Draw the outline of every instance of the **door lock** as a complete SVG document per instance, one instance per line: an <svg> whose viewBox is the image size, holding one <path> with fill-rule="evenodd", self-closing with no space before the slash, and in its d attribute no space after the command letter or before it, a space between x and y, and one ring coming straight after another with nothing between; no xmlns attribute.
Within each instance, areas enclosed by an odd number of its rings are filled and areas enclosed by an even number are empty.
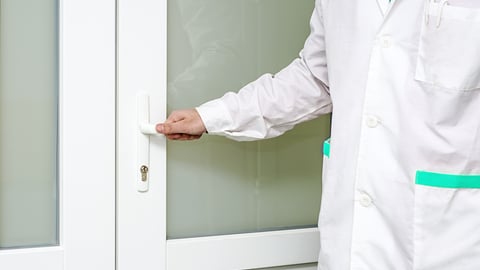
<svg viewBox="0 0 480 270"><path fill-rule="evenodd" d="M144 165L143 164L140 168L141 175L141 179L144 183L145 182L148 180L148 173L149 169L148 166Z"/></svg>

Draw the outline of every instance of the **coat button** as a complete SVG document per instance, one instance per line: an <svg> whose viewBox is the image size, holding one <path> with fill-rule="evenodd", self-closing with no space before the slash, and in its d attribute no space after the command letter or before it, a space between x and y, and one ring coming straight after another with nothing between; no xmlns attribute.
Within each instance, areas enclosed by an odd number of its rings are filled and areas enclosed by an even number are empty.
<svg viewBox="0 0 480 270"><path fill-rule="evenodd" d="M371 197L367 194L364 193L360 195L359 201L360 205L364 207L368 207L372 205L373 201Z"/></svg>
<svg viewBox="0 0 480 270"><path fill-rule="evenodd" d="M383 48L390 48L392 43L391 38L390 36L381 36L379 39L380 46Z"/></svg>
<svg viewBox="0 0 480 270"><path fill-rule="evenodd" d="M366 119L366 125L371 128L373 128L377 127L379 123L379 119L377 117L373 116L368 116Z"/></svg>

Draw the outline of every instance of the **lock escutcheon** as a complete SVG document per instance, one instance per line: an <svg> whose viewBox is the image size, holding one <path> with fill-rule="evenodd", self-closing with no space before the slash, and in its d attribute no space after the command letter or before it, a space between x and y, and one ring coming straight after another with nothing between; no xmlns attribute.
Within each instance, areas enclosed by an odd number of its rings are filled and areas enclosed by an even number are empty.
<svg viewBox="0 0 480 270"><path fill-rule="evenodd" d="M143 182L147 181L148 173L148 166L144 165L143 164L140 168L141 175L141 179Z"/></svg>

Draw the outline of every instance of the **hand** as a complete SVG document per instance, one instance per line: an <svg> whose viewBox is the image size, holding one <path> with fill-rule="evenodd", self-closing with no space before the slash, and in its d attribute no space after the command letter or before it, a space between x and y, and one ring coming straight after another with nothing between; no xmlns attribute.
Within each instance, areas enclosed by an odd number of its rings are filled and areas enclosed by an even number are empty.
<svg viewBox="0 0 480 270"><path fill-rule="evenodd" d="M172 112L164 123L160 123L156 125L156 130L160 133L165 135L168 139L175 140L193 140L198 139L207 131L200 116L195 109L189 109L187 110L180 110Z"/></svg>

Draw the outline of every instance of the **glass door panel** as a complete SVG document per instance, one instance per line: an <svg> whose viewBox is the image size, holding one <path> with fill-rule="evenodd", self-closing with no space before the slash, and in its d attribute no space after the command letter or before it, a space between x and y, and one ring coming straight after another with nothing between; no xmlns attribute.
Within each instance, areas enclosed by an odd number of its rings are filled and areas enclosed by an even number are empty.
<svg viewBox="0 0 480 270"><path fill-rule="evenodd" d="M57 0L0 0L0 249L31 246L46 246L58 244L58 196L57 173L58 79L58 28L57 15L58 5Z"/></svg>
<svg viewBox="0 0 480 270"><path fill-rule="evenodd" d="M309 227L316 227L320 203L321 190L322 146L323 139L328 137L330 124L329 116L321 118L298 126L293 130L278 138L254 142L235 142L221 137L207 136L196 142L167 142L167 235L168 239ZM228 91L236 91L262 74L277 72L297 57L309 32L308 22L314 5L314 0L168 0L168 110L194 107L204 102L222 95Z"/></svg>

